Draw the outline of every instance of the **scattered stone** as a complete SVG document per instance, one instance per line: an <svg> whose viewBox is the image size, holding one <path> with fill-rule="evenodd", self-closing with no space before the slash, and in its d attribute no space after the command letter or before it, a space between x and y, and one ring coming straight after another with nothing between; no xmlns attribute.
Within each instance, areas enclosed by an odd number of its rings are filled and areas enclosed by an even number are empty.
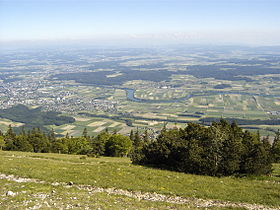
<svg viewBox="0 0 280 210"><path fill-rule="evenodd" d="M5 179L7 180L16 182L21 183L31 182L36 183L45 183L45 181L43 181L35 179L27 178L17 177L13 175L0 174L0 179Z"/></svg>
<svg viewBox="0 0 280 210"><path fill-rule="evenodd" d="M49 209L51 207L47 201L44 201L44 203Z"/></svg>
<svg viewBox="0 0 280 210"><path fill-rule="evenodd" d="M35 194L34 197L41 199L45 199L49 196L47 194L39 193L37 194Z"/></svg>
<svg viewBox="0 0 280 210"><path fill-rule="evenodd" d="M121 195L133 198L140 200L147 200L157 202L163 202L181 204L190 204L198 207L199 208L220 207L243 208L250 210L275 210L280 208L275 208L262 205L245 203L238 203L226 201L210 200L201 199L190 197L185 197L165 195L156 193L143 192L139 191L132 191L120 189L112 188L106 188L96 187L89 185L75 185L75 187L80 190L86 190L91 193L97 193L101 192L109 194ZM4 179L12 181L30 182L41 183L45 183L47 182L34 179L22 178L11 175L0 174L0 179ZM65 188L69 188L75 184L71 181L67 183L57 183ZM14 196L18 194L11 191L7 191L6 196ZM35 197L42 199L49 197L44 194L39 194ZM27 209L38 209L42 207L41 205L36 205L34 206ZM74 205L67 204L66 209L74 208ZM53 203L54 207L58 203ZM74 197L73 200L78 198ZM52 193L56 191L53 190ZM59 200L63 198L58 198Z"/></svg>
<svg viewBox="0 0 280 210"><path fill-rule="evenodd" d="M51 185L55 186L59 186L61 184L57 182L52 183Z"/></svg>
<svg viewBox="0 0 280 210"><path fill-rule="evenodd" d="M17 194L11 191L7 191L6 194L6 196L15 196Z"/></svg>

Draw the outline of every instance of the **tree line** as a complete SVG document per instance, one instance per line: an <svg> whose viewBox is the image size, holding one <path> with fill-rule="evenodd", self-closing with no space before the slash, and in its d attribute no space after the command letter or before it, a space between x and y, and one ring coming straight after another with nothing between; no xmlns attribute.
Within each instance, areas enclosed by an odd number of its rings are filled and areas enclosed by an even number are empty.
<svg viewBox="0 0 280 210"><path fill-rule="evenodd" d="M87 155L91 157L108 156L113 156L118 157L129 156L134 164L142 165L188 173L215 176L225 176L234 175L253 174L257 175L268 174L272 173L272 163L276 162L280 163L280 131L277 132L272 144L270 144L268 137L261 138L259 134L247 131L243 131L235 122L230 123L223 119L218 122L213 122L209 127L194 123L190 123L183 129L179 128L168 129L164 126L159 135L155 138L151 138L147 130L143 133L132 130L129 136L122 135L115 132L111 133L106 130L93 137L88 135L86 127L80 137L71 137L67 134L65 137L57 138L53 131L46 134L38 128L34 128L26 132L23 128L20 133L16 134L10 125L8 129L5 133L0 132L0 149L13 151L40 152Z"/></svg>
<svg viewBox="0 0 280 210"><path fill-rule="evenodd" d="M47 134L43 132L40 128L34 128L26 132L24 127L19 134L16 134L10 125L5 134L0 131L0 149L11 151L19 151L41 153L46 153L53 152L51 153L73 154L93 156L97 157L102 155L107 156L115 156L119 157L123 156L127 156L132 146L132 142L129 137L120 134L114 133L110 133L106 130L95 137L90 137L87 133L87 129L85 128L81 136L77 137L69 136L67 133L66 136L61 138L57 138L53 130Z"/></svg>
<svg viewBox="0 0 280 210"><path fill-rule="evenodd" d="M157 139L147 140L134 139L134 146L131 155L132 163L137 164L166 169L182 172L195 174L215 176L224 176L235 175L252 174L256 175L269 174L272 172L272 162L280 162L280 131L277 132L272 145L269 142L269 137L261 138L259 134L247 131L243 131L235 122L230 123L222 119L218 122L214 122L208 127L194 123L190 123L183 129L169 129L163 128Z"/></svg>

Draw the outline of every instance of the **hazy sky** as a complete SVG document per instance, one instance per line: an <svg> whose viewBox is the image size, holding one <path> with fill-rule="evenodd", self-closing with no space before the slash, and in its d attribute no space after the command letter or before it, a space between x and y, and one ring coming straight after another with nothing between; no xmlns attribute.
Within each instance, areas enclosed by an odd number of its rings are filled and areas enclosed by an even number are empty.
<svg viewBox="0 0 280 210"><path fill-rule="evenodd" d="M26 40L32 41L49 40L67 40L110 41L132 40L141 42L148 41L158 43L164 42L169 43L181 43L240 44L275 45L280 45L280 0L0 0L0 42L6 42Z"/></svg>

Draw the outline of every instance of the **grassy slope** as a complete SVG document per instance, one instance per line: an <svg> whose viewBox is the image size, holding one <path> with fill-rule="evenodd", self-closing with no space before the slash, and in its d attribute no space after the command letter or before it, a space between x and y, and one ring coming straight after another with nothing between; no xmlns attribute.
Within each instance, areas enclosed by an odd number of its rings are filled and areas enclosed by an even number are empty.
<svg viewBox="0 0 280 210"><path fill-rule="evenodd" d="M65 182L72 181L77 184L86 184L101 187L112 187L137 191L154 192L165 194L179 195L185 197L192 197L208 199L214 199L226 201L253 203L275 206L280 206L280 165L275 165L276 169L272 177L237 178L229 177L217 178L213 177L192 175L155 169L132 165L128 158L108 158L104 157L96 159L94 158L80 159L80 156L51 154L42 154L15 152L2 152L0 154L0 173L17 175L23 177L35 178L51 182ZM98 195L102 197L102 193Z"/></svg>
<svg viewBox="0 0 280 210"><path fill-rule="evenodd" d="M173 204L162 202L151 202L143 200L139 200L120 195L109 195L106 193L95 193L93 194L85 190L79 190L75 188L70 188L66 190L62 186L57 187L46 184L26 183L17 183L0 179L0 194L3 195L9 190L15 193L19 193L16 197L1 196L0 200L1 209L24 209L38 207L41 209L65 209L69 208L80 209L171 209L183 209L199 209L191 205ZM219 208L222 209L231 209L229 208Z"/></svg>

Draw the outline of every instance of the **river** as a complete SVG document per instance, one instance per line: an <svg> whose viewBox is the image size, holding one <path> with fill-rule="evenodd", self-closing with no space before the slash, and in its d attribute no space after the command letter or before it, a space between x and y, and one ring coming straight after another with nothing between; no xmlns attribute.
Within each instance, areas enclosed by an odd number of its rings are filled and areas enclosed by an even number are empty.
<svg viewBox="0 0 280 210"><path fill-rule="evenodd" d="M193 97L201 96L218 95L232 94L247 95L252 96L271 97L279 97L280 99L280 95L271 95L252 93L239 92L221 91L200 91L194 92L186 96L180 98L165 100L157 100L143 99L135 97L135 91L134 89L126 88L121 88L126 91L126 95L128 100L135 102L142 103L173 103L182 102L187 100Z"/></svg>

